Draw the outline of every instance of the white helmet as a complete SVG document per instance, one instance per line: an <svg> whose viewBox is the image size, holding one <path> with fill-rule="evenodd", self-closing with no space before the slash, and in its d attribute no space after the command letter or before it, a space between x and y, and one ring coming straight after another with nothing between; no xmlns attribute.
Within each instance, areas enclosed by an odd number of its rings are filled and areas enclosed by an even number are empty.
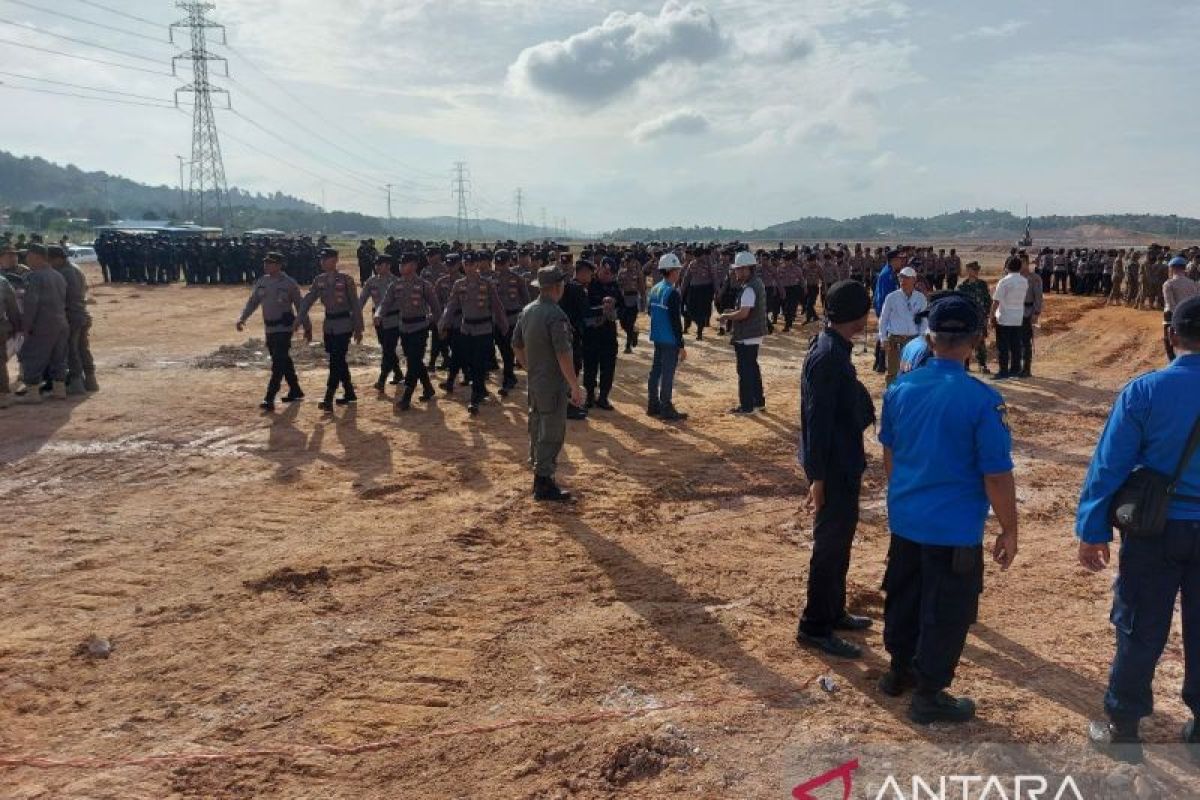
<svg viewBox="0 0 1200 800"><path fill-rule="evenodd" d="M658 270L664 272L676 269L681 269L682 267L680 260L674 253L669 252L660 257L658 264Z"/></svg>
<svg viewBox="0 0 1200 800"><path fill-rule="evenodd" d="M736 254L734 262L734 267L752 267L756 265L756 258L750 251L741 251Z"/></svg>

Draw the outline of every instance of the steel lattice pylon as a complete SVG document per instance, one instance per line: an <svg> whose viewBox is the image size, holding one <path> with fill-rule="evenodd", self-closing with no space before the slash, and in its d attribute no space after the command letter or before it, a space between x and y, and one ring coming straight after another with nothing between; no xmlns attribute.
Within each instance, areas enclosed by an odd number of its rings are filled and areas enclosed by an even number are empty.
<svg viewBox="0 0 1200 800"><path fill-rule="evenodd" d="M172 58L172 73L176 72L176 62L183 60L192 61L193 81L176 89L175 100L177 107L179 93L191 93L194 98L191 166L187 213L197 224L216 226L228 230L232 222L232 211L212 102L212 94L224 94L228 105L229 95L226 90L212 85L209 81L209 62L221 61L228 77L228 65L226 60L207 51L207 29L220 29L223 45L226 41L224 26L210 21L206 15L216 7L212 2L176 2L175 6L186 12L186 18L171 25L171 42L176 28L187 28L190 34L190 49Z"/></svg>

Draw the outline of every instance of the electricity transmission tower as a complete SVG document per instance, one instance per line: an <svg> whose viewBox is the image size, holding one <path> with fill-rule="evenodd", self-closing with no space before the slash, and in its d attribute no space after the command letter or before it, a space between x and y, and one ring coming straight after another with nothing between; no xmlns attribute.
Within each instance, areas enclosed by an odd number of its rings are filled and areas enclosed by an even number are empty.
<svg viewBox="0 0 1200 800"><path fill-rule="evenodd" d="M467 202L468 198L470 181L468 172L465 162L459 161L454 163L454 176L452 186L452 193L457 201L456 237L459 242L465 241L464 233L469 235L470 221Z"/></svg>
<svg viewBox="0 0 1200 800"><path fill-rule="evenodd" d="M181 2L174 4L186 13L186 18L170 25L170 37L173 44L175 28L188 29L190 37L190 48L172 58L172 75L176 74L176 62L192 61L192 82L175 89L175 106L179 107L179 93L191 93L194 101L188 213L199 225L211 225L228 229L232 221L232 212L212 103L212 94L224 94L229 107L229 93L209 82L209 62L223 62L225 76L229 74L227 60L207 50L207 29L217 29L221 32L222 44L226 43L224 26L209 20L207 14L216 7L212 2Z"/></svg>
<svg viewBox="0 0 1200 800"><path fill-rule="evenodd" d="M515 194L516 212L516 234L515 238L519 240L523 239L523 230L525 226L525 222L523 212L524 197L522 188L518 187Z"/></svg>

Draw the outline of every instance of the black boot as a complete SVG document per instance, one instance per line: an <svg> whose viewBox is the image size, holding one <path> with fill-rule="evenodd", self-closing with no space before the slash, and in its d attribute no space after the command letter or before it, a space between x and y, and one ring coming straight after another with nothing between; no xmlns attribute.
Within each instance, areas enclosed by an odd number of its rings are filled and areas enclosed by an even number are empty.
<svg viewBox="0 0 1200 800"><path fill-rule="evenodd" d="M968 722L975 717L975 702L968 698L956 698L943 691L932 692L921 692L915 693L911 702L909 717L914 723L926 725L937 722L958 723Z"/></svg>
<svg viewBox="0 0 1200 800"><path fill-rule="evenodd" d="M611 411L615 409L608 400L607 395L601 395L596 401L594 405L597 408L602 410Z"/></svg>
<svg viewBox="0 0 1200 800"><path fill-rule="evenodd" d="M914 688L916 681L911 668L900 666L893 662L892 667L878 680L878 688L881 693L890 697L898 697L908 690Z"/></svg>
<svg viewBox="0 0 1200 800"><path fill-rule="evenodd" d="M411 407L411 399L415 388L406 386L401 397L397 400L396 405L397 410L402 411L408 411Z"/></svg>
<svg viewBox="0 0 1200 800"><path fill-rule="evenodd" d="M585 409L589 409L595 406L596 402L595 395L593 391L589 390L586 397L584 407Z"/></svg>
<svg viewBox="0 0 1200 800"><path fill-rule="evenodd" d="M666 422L685 421L689 416L685 413L679 412L671 403L663 405L659 418Z"/></svg>
<svg viewBox="0 0 1200 800"><path fill-rule="evenodd" d="M588 413L586 409L572 404L568 405L567 415L568 419L575 420L586 420L588 417Z"/></svg>
<svg viewBox="0 0 1200 800"><path fill-rule="evenodd" d="M535 500L545 502L568 502L572 500L572 496L570 492L563 491L558 487L552 477L534 477L533 496Z"/></svg>
<svg viewBox="0 0 1200 800"><path fill-rule="evenodd" d="M1088 727L1088 739L1097 751L1113 759L1131 764L1141 764L1144 760L1142 741L1139 734L1137 720L1122 720L1118 721L1091 721Z"/></svg>
<svg viewBox="0 0 1200 800"><path fill-rule="evenodd" d="M318 408L323 411L329 413L334 409L333 392L327 391L323 400L318 404Z"/></svg>
<svg viewBox="0 0 1200 800"><path fill-rule="evenodd" d="M662 409L659 402L656 400L649 400L647 404L647 416L654 417L660 416Z"/></svg>
<svg viewBox="0 0 1200 800"><path fill-rule="evenodd" d="M289 390L288 394L281 398L281 402L288 404L301 401L305 396L303 392L297 388Z"/></svg>

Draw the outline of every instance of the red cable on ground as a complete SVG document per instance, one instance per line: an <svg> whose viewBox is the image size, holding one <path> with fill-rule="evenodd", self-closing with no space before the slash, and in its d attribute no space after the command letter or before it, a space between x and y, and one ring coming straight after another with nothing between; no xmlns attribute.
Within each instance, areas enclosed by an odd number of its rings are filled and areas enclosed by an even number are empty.
<svg viewBox="0 0 1200 800"><path fill-rule="evenodd" d="M439 739L495 732L514 728L559 725L586 725L609 720L629 720L658 712L686 708L705 708L737 702L749 702L775 700L788 705L796 700L799 691L786 694L764 694L749 692L710 698L683 699L638 709L624 710L605 710L567 715L543 715L509 719L473 726L440 729L354 745L318 744L277 745L242 750L186 753L173 752L136 756L99 757L89 756L66 758L35 755L0 755L0 769L27 767L39 769L67 768L100 770L131 766L159 766L194 763L227 762L272 757L295 759L307 755L351 756L407 746L426 739ZM801 691L817 679L813 676L798 686Z"/></svg>

